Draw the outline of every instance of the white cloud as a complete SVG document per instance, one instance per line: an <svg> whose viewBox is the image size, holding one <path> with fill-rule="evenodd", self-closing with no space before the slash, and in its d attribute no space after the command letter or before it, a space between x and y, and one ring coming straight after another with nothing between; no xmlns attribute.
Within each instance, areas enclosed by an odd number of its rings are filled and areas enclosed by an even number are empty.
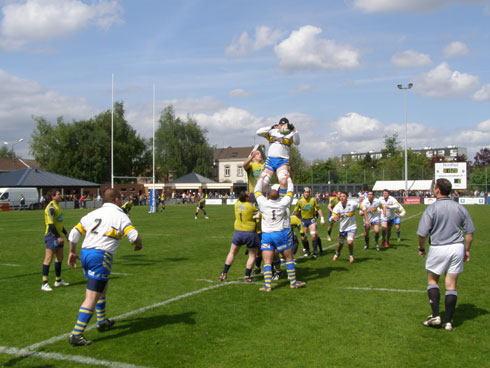
<svg viewBox="0 0 490 368"><path fill-rule="evenodd" d="M283 33L279 30L274 30L269 27L265 26L257 26L255 32L255 39L251 38L247 32L243 32L238 39L233 40L231 44L227 47L226 53L231 56L242 57L261 50L266 47L274 45L281 38Z"/></svg>
<svg viewBox="0 0 490 368"><path fill-rule="evenodd" d="M472 99L476 101L483 101L490 100L490 84L486 84L480 89L472 95Z"/></svg>
<svg viewBox="0 0 490 368"><path fill-rule="evenodd" d="M386 12L402 12L419 13L431 11L450 4L456 4L465 5L469 3L482 3L482 0L354 0L353 7L367 13Z"/></svg>
<svg viewBox="0 0 490 368"><path fill-rule="evenodd" d="M248 97L255 96L255 93L247 91L243 89L239 88L240 89L235 89L229 92L228 95L230 97Z"/></svg>
<svg viewBox="0 0 490 368"><path fill-rule="evenodd" d="M419 67L428 66L432 65L432 61L430 56L426 54L420 53L414 50L407 50L405 51L396 53L391 59L392 64L399 67Z"/></svg>
<svg viewBox="0 0 490 368"><path fill-rule="evenodd" d="M451 71L447 63L445 61L432 70L426 73L421 73L414 81L414 90L421 94L432 97L439 98L444 98L455 97L464 95L470 91L479 87L479 78L475 76L457 71Z"/></svg>
<svg viewBox="0 0 490 368"><path fill-rule="evenodd" d="M299 70L334 70L354 68L359 67L360 63L360 51L349 45L341 45L332 40L322 39L318 37L323 29L308 25L302 27L298 30L293 31L288 38L275 47L275 52L279 59L279 68L285 71L293 72Z"/></svg>
<svg viewBox="0 0 490 368"><path fill-rule="evenodd" d="M290 90L290 94L297 94L305 92L312 90L313 87L309 84L301 84L301 85L295 88Z"/></svg>
<svg viewBox="0 0 490 368"><path fill-rule="evenodd" d="M45 88L35 82L19 78L0 69L0 121L2 129L2 139L6 141L14 141L24 137L26 144L21 145L19 144L16 148L20 155L26 157L28 150L28 144L32 132L35 128L35 123L31 116L40 116L44 117L51 122L55 122L58 116L63 116L66 122L75 119L88 119L96 113L95 109L88 105L84 99L63 96L56 92Z"/></svg>
<svg viewBox="0 0 490 368"><path fill-rule="evenodd" d="M469 51L467 46L463 42L455 41L446 46L443 51L443 54L445 58L451 58L465 56L469 54Z"/></svg>
<svg viewBox="0 0 490 368"><path fill-rule="evenodd" d="M477 127L478 130L483 132L487 132L490 133L490 119L485 121L484 121L478 124Z"/></svg>
<svg viewBox="0 0 490 368"><path fill-rule="evenodd" d="M117 0L99 0L90 5L84 3L79 0L28 0L22 3L9 3L2 8L3 17L0 29L0 46L8 50L21 50L29 44L46 41L79 31L92 25L107 29L114 23L122 23L122 9Z"/></svg>
<svg viewBox="0 0 490 368"><path fill-rule="evenodd" d="M381 133L384 129L380 121L374 118L366 117L354 112L350 112L340 117L331 123L331 127L339 134L342 139L346 139L351 141L357 139L364 139L379 138Z"/></svg>

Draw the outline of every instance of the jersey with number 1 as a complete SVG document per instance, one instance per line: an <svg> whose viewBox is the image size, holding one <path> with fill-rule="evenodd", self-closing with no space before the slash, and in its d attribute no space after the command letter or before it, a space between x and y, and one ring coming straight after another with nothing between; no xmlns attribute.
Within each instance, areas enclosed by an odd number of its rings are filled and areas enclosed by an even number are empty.
<svg viewBox="0 0 490 368"><path fill-rule="evenodd" d="M129 218L119 206L111 203L105 203L102 207L89 213L81 219L79 223L74 228L85 236L84 240L82 244L82 248L91 249L97 249L114 254L119 246L121 238L128 235L131 231L136 231Z"/></svg>

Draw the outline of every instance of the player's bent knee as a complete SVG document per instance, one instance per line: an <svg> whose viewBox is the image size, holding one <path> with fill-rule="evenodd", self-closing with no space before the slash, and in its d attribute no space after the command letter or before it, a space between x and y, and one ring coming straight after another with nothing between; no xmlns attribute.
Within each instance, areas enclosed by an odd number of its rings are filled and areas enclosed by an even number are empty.
<svg viewBox="0 0 490 368"><path fill-rule="evenodd" d="M287 178L289 175L289 171L287 170L281 170L279 171L278 171L277 175L280 182L284 181L284 183L286 182Z"/></svg>
<svg viewBox="0 0 490 368"><path fill-rule="evenodd" d="M269 184L271 179L271 175L269 173L265 173L264 176L263 180L265 184Z"/></svg>

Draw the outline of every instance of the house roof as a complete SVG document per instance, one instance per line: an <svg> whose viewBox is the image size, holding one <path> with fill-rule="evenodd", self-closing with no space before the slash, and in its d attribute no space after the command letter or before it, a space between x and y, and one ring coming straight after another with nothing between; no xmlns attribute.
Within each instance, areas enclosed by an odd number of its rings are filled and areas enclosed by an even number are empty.
<svg viewBox="0 0 490 368"><path fill-rule="evenodd" d="M192 172L188 174L187 174L172 181L171 184L184 183L216 183L216 182L212 180L193 172Z"/></svg>
<svg viewBox="0 0 490 368"><path fill-rule="evenodd" d="M216 149L213 156L213 161L222 160L236 159L240 159L245 160L249 155L254 147L255 146L249 146L245 147L229 147Z"/></svg>
<svg viewBox="0 0 490 368"><path fill-rule="evenodd" d="M48 172L39 169L29 168L12 171L0 174L0 187L50 187L48 188L57 187L74 187L78 188L82 187L86 188L93 187L98 187L101 185L91 182L72 178Z"/></svg>
<svg viewBox="0 0 490 368"><path fill-rule="evenodd" d="M40 168L40 164L37 161L29 159L9 158L0 158L0 172L6 172L24 169L27 168Z"/></svg>

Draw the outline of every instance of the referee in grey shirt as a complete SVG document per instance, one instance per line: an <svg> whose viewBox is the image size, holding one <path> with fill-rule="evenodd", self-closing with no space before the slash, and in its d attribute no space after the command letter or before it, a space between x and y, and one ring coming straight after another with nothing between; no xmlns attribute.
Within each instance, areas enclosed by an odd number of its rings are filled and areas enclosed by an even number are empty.
<svg viewBox="0 0 490 368"><path fill-rule="evenodd" d="M438 179L434 186L434 193L437 200L425 210L420 221L417 232L419 236L419 253L420 257L425 257L425 245L427 237L431 236L431 245L426 262L426 268L428 272L428 285L427 290L432 313L424 323L428 327L441 325L441 319L439 313L439 307L440 293L438 285L440 275L446 273L445 282L445 318L444 327L448 332L453 329L451 322L455 310L457 299L457 280L459 275L463 270L463 261L470 261L470 249L475 228L469 213L463 206L449 198L451 190L451 182L446 179Z"/></svg>

